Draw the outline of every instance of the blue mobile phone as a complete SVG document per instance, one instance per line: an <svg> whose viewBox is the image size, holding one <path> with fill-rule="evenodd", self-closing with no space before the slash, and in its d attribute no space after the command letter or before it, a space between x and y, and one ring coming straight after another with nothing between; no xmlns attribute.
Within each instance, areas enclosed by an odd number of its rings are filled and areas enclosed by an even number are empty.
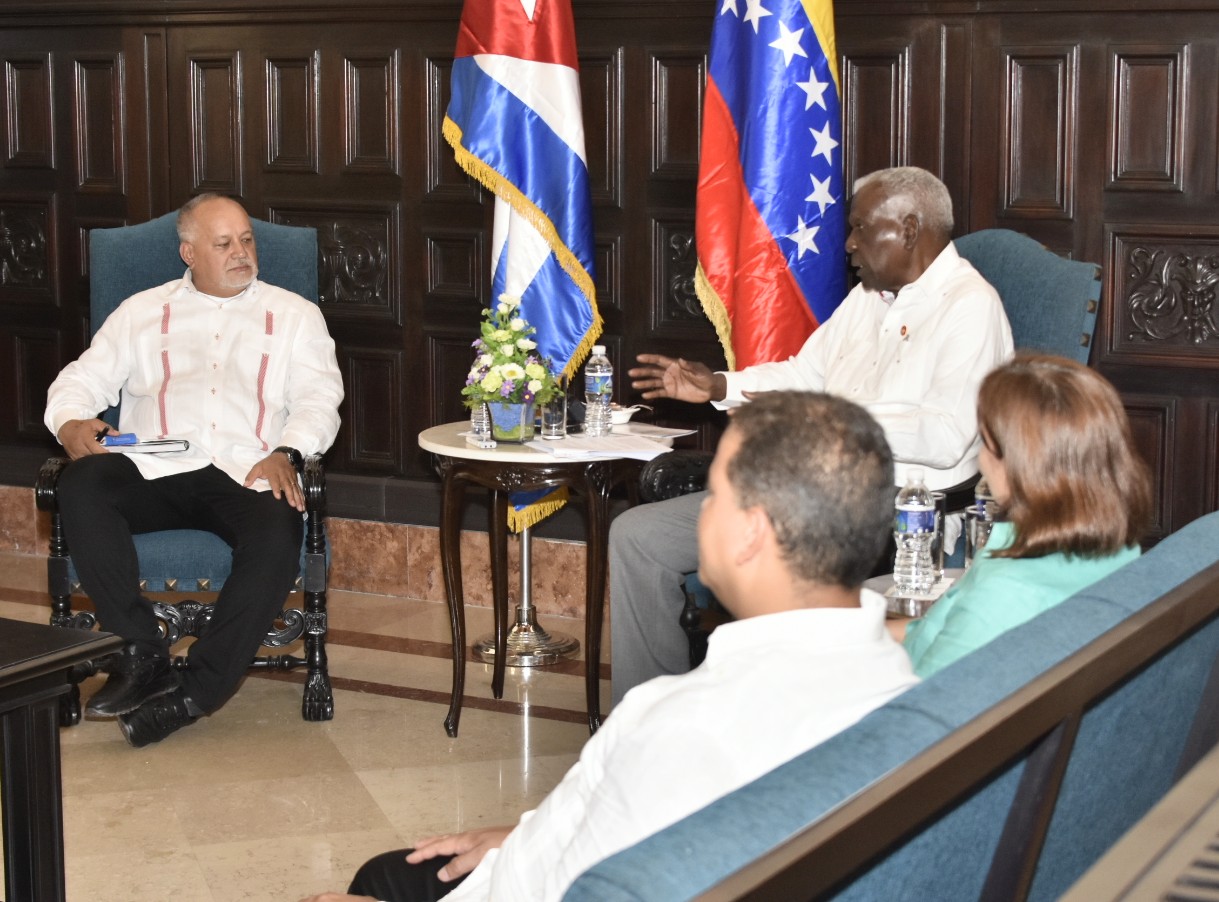
<svg viewBox="0 0 1219 902"><path fill-rule="evenodd" d="M127 446L136 444L138 440L135 433L122 433L120 434L107 434L102 439L102 443L107 446Z"/></svg>

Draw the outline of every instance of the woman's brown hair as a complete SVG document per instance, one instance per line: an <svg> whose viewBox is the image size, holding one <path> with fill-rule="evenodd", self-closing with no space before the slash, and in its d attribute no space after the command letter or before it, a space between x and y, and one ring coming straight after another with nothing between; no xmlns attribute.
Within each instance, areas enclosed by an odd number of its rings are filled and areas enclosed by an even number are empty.
<svg viewBox="0 0 1219 902"><path fill-rule="evenodd" d="M990 373L981 384L978 400L978 420L984 444L1005 465L1010 494L1005 513L1014 526L1015 540L1009 548L994 552L995 557L1028 558L1061 551L1089 557L1108 554L1139 542L1150 518L1151 492L1147 468L1133 449L1127 416L1115 389L1099 374L1071 360L1057 356L1022 353Z"/></svg>

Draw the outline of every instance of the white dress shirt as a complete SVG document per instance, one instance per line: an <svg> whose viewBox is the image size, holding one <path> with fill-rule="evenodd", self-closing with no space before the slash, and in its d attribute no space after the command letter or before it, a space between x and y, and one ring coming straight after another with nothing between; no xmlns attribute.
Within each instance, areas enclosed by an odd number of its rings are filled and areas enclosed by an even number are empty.
<svg viewBox="0 0 1219 902"><path fill-rule="evenodd" d="M884 629L884 600L866 589L861 608L800 610L750 618L722 625L711 635L705 663L687 675L658 677L633 689L584 748L579 760L535 811L526 813L500 849L491 852L445 900L543 901L560 899L575 878L595 863L673 823L829 738L917 682L905 653Z"/></svg>
<svg viewBox="0 0 1219 902"><path fill-rule="evenodd" d="M752 366L742 371L726 373L727 393L722 407L743 400L743 391L794 390L825 391L859 403L881 423L895 458L897 485L906 483L905 465L923 466L929 489L948 488L977 473L977 456L981 446L976 420L976 396L984 375L1012 355L1013 345L1009 324L997 293L950 243L917 280L902 288L891 300L857 285L827 322L812 334L798 354L785 361Z"/></svg>
<svg viewBox="0 0 1219 902"><path fill-rule="evenodd" d="M343 389L334 346L319 308L299 295L256 280L235 298L217 298L197 291L187 270L183 278L129 297L106 319L86 351L61 371L49 390L44 422L55 435L68 420L92 418L121 399L119 431L134 433L141 439L182 438L191 444L185 452L130 455L146 479L194 470L212 464L239 482L277 446L290 446L307 455L327 450L337 434ZM253 487L267 489L267 482L261 480Z"/></svg>

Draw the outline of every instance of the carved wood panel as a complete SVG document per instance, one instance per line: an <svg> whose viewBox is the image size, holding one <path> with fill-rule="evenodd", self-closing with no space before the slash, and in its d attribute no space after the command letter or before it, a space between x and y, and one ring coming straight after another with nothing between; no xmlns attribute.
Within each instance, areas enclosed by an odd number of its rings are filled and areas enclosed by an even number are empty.
<svg viewBox="0 0 1219 902"><path fill-rule="evenodd" d="M53 169L56 165L53 123L51 58L49 54L27 55L14 55L5 57L5 79L4 90L7 149L5 166L15 168L21 167Z"/></svg>
<svg viewBox="0 0 1219 902"><path fill-rule="evenodd" d="M1162 366L1219 368L1219 304L1215 303L1219 286L1219 226L1192 226L1179 228L1122 226L1117 224L1108 230L1109 258L1106 264L1110 302L1102 317L1109 362Z"/></svg>
<svg viewBox="0 0 1219 902"><path fill-rule="evenodd" d="M909 160L910 68L910 44L878 46L870 42L869 53L857 52L843 57L841 74L844 117L844 184L851 185L861 176L878 169L907 164Z"/></svg>
<svg viewBox="0 0 1219 902"><path fill-rule="evenodd" d="M1109 130L1111 167L1108 188L1112 190L1180 192L1183 188L1185 115L1187 93L1188 47L1179 45L1166 47L1121 47L1112 49L1111 76L1112 109Z"/></svg>
<svg viewBox="0 0 1219 902"><path fill-rule="evenodd" d="M1177 433L1177 399L1151 395L1128 395L1123 398L1129 419L1134 444L1148 465L1152 481L1154 502L1150 534L1153 539L1161 538L1175 528L1170 503L1174 491L1176 471L1173 452Z"/></svg>
<svg viewBox="0 0 1219 902"><path fill-rule="evenodd" d="M73 62L75 79L73 103L77 181L78 190L84 193L119 194L124 193L127 164L125 150L124 63L121 54L78 56Z"/></svg>
<svg viewBox="0 0 1219 902"><path fill-rule="evenodd" d="M0 303L15 303L37 305L51 305L57 302L54 278L56 270L54 201L50 198L25 195L0 196Z"/></svg>
<svg viewBox="0 0 1219 902"><path fill-rule="evenodd" d="M652 130L651 176L678 179L691 179L697 176L701 130L701 101L706 78L705 56L663 52L653 54L655 103Z"/></svg>
<svg viewBox="0 0 1219 902"><path fill-rule="evenodd" d="M1006 50L1006 86L1004 94L1005 156L1003 178L1004 195L1003 214L1009 216L1069 218L1073 215L1074 195L1076 86L1078 47L1013 47Z"/></svg>
<svg viewBox="0 0 1219 902"><path fill-rule="evenodd" d="M403 351L349 346L342 349L340 359L346 393L342 411L345 427L340 438L345 463L355 470L389 475L402 471L407 438L403 416L404 356Z"/></svg>
<svg viewBox="0 0 1219 902"><path fill-rule="evenodd" d="M210 191L233 195L242 194L243 132L244 118L242 109L241 56L235 52L230 54L196 56L189 60L191 164L192 190L196 192Z"/></svg>
<svg viewBox="0 0 1219 902"><path fill-rule="evenodd" d="M320 51L315 51L295 57L272 57L265 60L266 96L266 167L268 171L318 173Z"/></svg>
<svg viewBox="0 0 1219 902"><path fill-rule="evenodd" d="M337 205L307 209L281 204L271 209L268 219L281 224L312 227L318 230L319 258L319 301L331 322L370 320L401 324L401 295L397 281L398 211L397 206L363 209L355 204Z"/></svg>

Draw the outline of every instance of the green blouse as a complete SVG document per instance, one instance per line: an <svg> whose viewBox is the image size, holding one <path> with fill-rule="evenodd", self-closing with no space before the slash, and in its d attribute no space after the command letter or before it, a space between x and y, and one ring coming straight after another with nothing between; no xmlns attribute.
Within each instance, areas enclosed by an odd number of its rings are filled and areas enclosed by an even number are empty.
<svg viewBox="0 0 1219 902"><path fill-rule="evenodd" d="M909 624L903 644L922 679L1062 601L1139 556L1140 550L1136 545L1096 559L1058 552L1040 557L1014 559L990 557L990 552L1011 546L1015 536L1012 524L1001 522L994 525L987 545L971 568L933 605L924 617Z"/></svg>

